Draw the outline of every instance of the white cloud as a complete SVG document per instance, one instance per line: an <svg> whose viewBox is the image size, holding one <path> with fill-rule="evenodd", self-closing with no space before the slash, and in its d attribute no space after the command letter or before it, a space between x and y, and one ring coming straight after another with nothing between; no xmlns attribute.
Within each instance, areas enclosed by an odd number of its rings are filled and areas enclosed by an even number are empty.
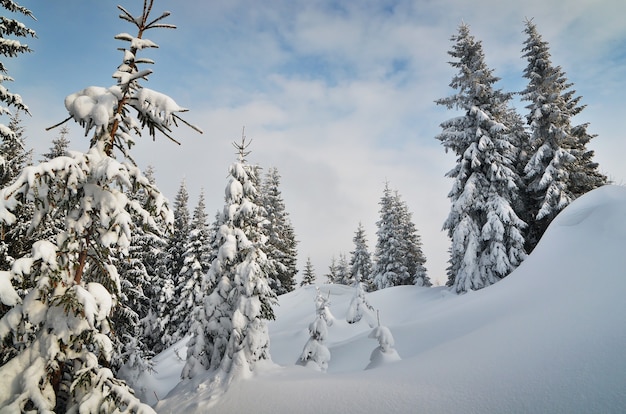
<svg viewBox="0 0 626 414"><path fill-rule="evenodd" d="M557 2L534 0L518 3L493 0L474 2L455 0L427 1L307 1L275 0L270 5L249 0L168 3L177 31L155 34L160 50L145 52L157 61L149 87L168 93L183 106L192 108L186 117L206 131L201 137L183 127L175 134L183 144L180 148L164 140L141 142L134 152L141 165L154 164L161 187L172 199L182 178L186 177L193 203L201 187L205 188L209 215L222 206L228 165L236 158L231 143L239 138L243 126L252 142L250 159L264 167L277 166L282 176L282 191L300 243L301 267L308 255L312 256L319 277L326 272L331 256L349 252L359 220L366 226L370 249L374 249L378 205L385 179L406 199L423 240L431 275L445 281L447 239L440 229L450 207L446 197L452 183L443 176L455 164L452 156L446 155L434 136L440 132L439 124L453 115L432 102L453 92L448 86L454 71L447 63L451 37L463 20L470 25L473 34L482 41L488 63L502 79L501 88L523 88L523 19L533 17L545 39L550 43L554 63L561 65L589 107L581 115L580 122L591 122L590 131L601 135L592 145L605 171L618 182L626 181L626 169L621 158L626 149L621 126L625 72L623 48L626 36L626 2L616 0ZM29 86L21 93L34 110L31 125L41 128L63 119L63 96L90 85L74 84L65 63L61 72L55 72L55 61L46 61L12 75ZM117 66L108 54L70 42L46 43L45 37L38 40L40 49L54 50L59 63L71 60L78 71ZM54 7L38 4L34 11L49 27L44 34L56 29ZM89 35L108 38L128 28L121 26ZM88 19L77 19L73 26L77 32L88 32ZM107 86L112 80L97 78L90 83ZM47 150L52 132L38 151ZM77 140L77 149L85 149L86 142ZM79 126L73 126L74 135L81 136Z"/></svg>

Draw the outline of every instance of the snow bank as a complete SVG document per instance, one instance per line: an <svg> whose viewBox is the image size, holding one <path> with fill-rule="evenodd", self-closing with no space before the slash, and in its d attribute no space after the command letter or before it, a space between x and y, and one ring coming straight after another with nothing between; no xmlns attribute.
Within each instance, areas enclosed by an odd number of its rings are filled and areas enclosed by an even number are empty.
<svg viewBox="0 0 626 414"><path fill-rule="evenodd" d="M626 253L626 187L606 186L579 198L556 218L531 256L511 275L493 286L460 296L450 293L446 288L396 287L368 294L368 300L381 314L383 324L392 330L396 349L403 359L365 372L373 343L367 337L371 330L365 323L347 324L345 316L354 293L352 288L341 286L321 286L322 292L330 292L332 313L338 318L329 330L327 345L333 357L325 374L294 365L308 334L314 288L306 287L281 297L276 312L277 320L269 324L273 360L284 367L261 370L251 379L235 383L219 400L211 402L211 413L253 412L258 413L459 413L516 413L539 412L581 413L626 413L626 276ZM202 412L208 403L205 395L183 385L158 406L159 412ZM161 361L156 370L177 363L174 359Z"/></svg>

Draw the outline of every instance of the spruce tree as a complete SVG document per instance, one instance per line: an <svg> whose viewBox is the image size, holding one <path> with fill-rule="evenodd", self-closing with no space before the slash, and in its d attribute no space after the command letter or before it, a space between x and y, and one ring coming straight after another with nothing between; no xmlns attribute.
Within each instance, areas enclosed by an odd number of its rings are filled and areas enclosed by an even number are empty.
<svg viewBox="0 0 626 414"><path fill-rule="evenodd" d="M327 283L330 284L338 283L338 267L336 258L334 257L335 256L331 257L331 262L328 268L328 273L325 275L327 280Z"/></svg>
<svg viewBox="0 0 626 414"><path fill-rule="evenodd" d="M201 193L197 205L194 210L191 222L189 235L185 245L186 249L183 255L183 265L179 275L177 284L182 287L178 299L178 304L173 310L171 322L173 330L172 337L173 343L185 337L189 333L191 324L193 320L193 310L200 305L203 297L202 290L202 281L210 266L210 237L203 191Z"/></svg>
<svg viewBox="0 0 626 414"><path fill-rule="evenodd" d="M269 336L265 320L275 319L272 307L276 302L276 296L269 286L269 272L271 264L264 250L266 239L262 229L265 218L260 214L262 209L256 173L259 169L245 160L249 153L244 136L240 144L234 144L237 149L238 159L229 169L229 181L226 187L225 205L220 216L220 224L217 236L219 247L203 285L204 300L194 313L196 319L192 328L192 337L188 344L187 361L182 373L182 378L192 378L203 370L215 370L214 376L211 381L212 387L226 387L233 379L255 370L257 361L269 359Z"/></svg>
<svg viewBox="0 0 626 414"><path fill-rule="evenodd" d="M7 277L0 278L3 303L12 308L0 321L0 339L3 349L11 349L16 352L0 369L0 374L10 386L0 389L0 405L8 412L154 412L149 406L140 403L126 383L116 378L108 366L115 357L110 322L111 312L123 292L115 262L118 253L128 251L131 238L133 217L139 216L147 229L157 230L157 221L172 223L172 215L165 199L131 161L118 161L115 149L121 151L121 158L128 156L132 140L129 134L145 125L153 138L158 130L168 137L183 109L167 96L143 87L139 82L152 72L138 69L137 65L146 61L136 57L142 48L157 46L145 37L147 30L160 27L174 27L161 22L170 13L165 13L156 19L148 19L153 2L145 1L141 16L133 16L120 5L121 18L136 26L137 36L122 33L117 39L127 42L122 63L113 74L118 83L110 88L90 87L68 96L65 101L70 117L84 127L86 134L93 133L88 153L72 152L70 157L59 157L35 166L26 167L11 185L0 190L0 216L6 224L13 224L16 218L12 212L18 206L33 200L32 225L36 226L55 208L62 210L67 225L54 242L43 240L35 241L30 255L18 258ZM37 287L21 298L9 281L18 281L28 277ZM145 206L129 201L124 191L140 188L149 196Z"/></svg>
<svg viewBox="0 0 626 414"><path fill-rule="evenodd" d="M312 264L310 257L307 257L307 260L304 268L302 282L301 280L300 286L304 286L313 285L315 282L316 278L313 265Z"/></svg>
<svg viewBox="0 0 626 414"><path fill-rule="evenodd" d="M263 204L268 222L266 228L268 236L267 249L268 258L272 261L274 268L271 283L273 290L279 295L292 291L295 285L297 254L297 241L279 188L280 184L280 176L277 168L270 168L262 187Z"/></svg>
<svg viewBox="0 0 626 414"><path fill-rule="evenodd" d="M321 371L326 371L331 357L330 351L325 344L328 334L328 327L333 326L334 318L329 309L330 303L329 298L324 296L317 287L316 290L315 304L316 308L316 319L308 327L310 337L305 345L301 354L296 363L303 366L312 367Z"/></svg>
<svg viewBox="0 0 626 414"><path fill-rule="evenodd" d="M24 168L32 162L32 150L26 150L24 131L21 120L20 110L16 110L10 119L6 133L0 133L0 188L7 186L15 180ZM24 205L16 209L14 213L18 218L13 226L0 225L0 253L0 268L9 268L15 259L24 255L29 252L33 241L29 234L30 224L28 217L32 212L30 206Z"/></svg>
<svg viewBox="0 0 626 414"><path fill-rule="evenodd" d="M372 281L371 278L372 269L371 256L367 244L364 226L359 222L357 230L353 239L354 245L354 249L351 253L350 263L350 271L354 278L356 283L364 283L368 290L370 290Z"/></svg>
<svg viewBox="0 0 626 414"><path fill-rule="evenodd" d="M190 229L190 216L188 204L189 196L184 179L180 185L174 201L174 225L173 230L170 235L168 241L165 263L167 276L169 280L164 281L164 289L161 296L160 323L164 332L161 340L165 348L174 344L179 338L175 335L178 325L186 315L177 314L175 310L181 302L181 293L184 288L185 283L180 278L180 274L184 264L184 255L186 248L186 244Z"/></svg>
<svg viewBox="0 0 626 414"><path fill-rule="evenodd" d="M385 187L383 191L383 195L380 202L380 220L376 223L378 228L377 233L377 242L375 250L375 263L373 273L374 289L382 289L393 286L410 284L412 277L409 271L404 255L404 247L402 239L403 231L401 217L397 208L397 199L394 195L389 187L388 183L385 183Z"/></svg>
<svg viewBox="0 0 626 414"><path fill-rule="evenodd" d="M0 188L4 187L11 183L26 165L26 152L22 135L23 129L19 121L19 111L29 113L28 108L23 102L20 95L10 92L4 84L14 80L8 74L5 58L13 58L25 53L33 52L27 45L22 43L20 39L36 37L36 33L18 20L2 16L2 25L0 25L0 38L1 42L0 53L4 59L0 60L0 116L7 115L11 118L8 126L0 122ZM24 220L19 220L16 226L9 226L4 222L0 220L0 269L9 269L16 258L24 249L25 245L22 241ZM0 5L8 12L34 19L32 12L13 1L3 1ZM8 356L13 354L12 350L0 348L0 366ZM0 319L11 309L0 301ZM17 217L23 217L27 207L20 206L16 212ZM31 287L26 280L26 285L18 287L21 292Z"/></svg>
<svg viewBox="0 0 626 414"><path fill-rule="evenodd" d="M572 118L585 108L579 104L581 97L574 97L573 84L568 82L565 74L561 67L552 65L548 44L537 31L536 26L530 19L524 23L527 38L524 44L523 52L528 64L524 71L524 77L529 81L526 87L521 93L522 99L530 103L526 106L528 113L526 118L530 131L533 151L524 169L529 201L530 222L526 237L528 251L532 251L550 223L563 208L580 195L606 183L608 179L598 171L598 164L592 161L594 152L587 149L587 145L594 136L587 132L587 124L572 125Z"/></svg>
<svg viewBox="0 0 626 414"><path fill-rule="evenodd" d="M399 217L399 228L401 248L407 269L408 273L411 277L402 284L411 284L428 287L432 285L427 274L427 270L425 266L426 258L422 250L422 243L416 227L412 219L412 213L409 212L407 204L396 191L394 198L395 210Z"/></svg>
<svg viewBox="0 0 626 414"><path fill-rule="evenodd" d="M449 97L438 100L437 104L462 111L462 114L442 123L442 133L437 136L447 150L455 152L458 164L446 175L455 181L448 196L452 203L451 211L443 226L452 240L448 272L448 284L458 293L481 289L494 283L506 276L519 265L525 257L522 231L526 224L516 215L513 205L518 196L521 180L515 169L519 149L514 146L516 135L508 122L512 119L508 105L512 95L493 88L498 79L486 65L481 43L472 36L467 25L461 24L457 35L452 36L453 46L449 53L455 60L449 63L459 71L450 84L457 92Z"/></svg>
<svg viewBox="0 0 626 414"><path fill-rule="evenodd" d="M68 151L70 142L67 137L70 131L68 125L63 125L59 131L58 136L52 140L52 145L49 149L47 153L44 152L42 161L46 161L62 156L68 155Z"/></svg>
<svg viewBox="0 0 626 414"><path fill-rule="evenodd" d="M344 253L340 253L336 268L336 278L334 283L351 286L356 282L353 276L347 259Z"/></svg>

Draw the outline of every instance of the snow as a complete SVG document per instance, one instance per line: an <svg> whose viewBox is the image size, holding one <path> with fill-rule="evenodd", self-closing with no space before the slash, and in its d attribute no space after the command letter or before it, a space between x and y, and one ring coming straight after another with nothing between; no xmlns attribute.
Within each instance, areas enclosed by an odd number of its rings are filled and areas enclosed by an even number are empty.
<svg viewBox="0 0 626 414"><path fill-rule="evenodd" d="M214 399L200 377L179 384L181 343L155 358L156 374L143 377L145 397L153 404L155 391L161 400L155 409L160 413L202 413L209 405L211 413L253 412L258 413L378 413L382 412L469 413L505 412L620 413L626 411L626 300L625 256L623 251L626 240L626 187L605 186L576 200L555 219L534 251L510 276L486 288L458 296L445 287L398 286L366 294L368 302L380 312L381 325L386 326L393 335L394 348L402 358L365 370L376 344L368 336L372 331L365 322L347 324L345 317L354 294L354 288L337 285L320 285L320 291L330 297L330 311L336 316L325 343L332 356L325 373L294 364L309 336L308 326L313 316L314 286L307 286L279 297L280 306L275 307L276 320L269 323L272 363L260 364L251 378L232 383L226 393ZM165 394L176 386L164 400Z"/></svg>

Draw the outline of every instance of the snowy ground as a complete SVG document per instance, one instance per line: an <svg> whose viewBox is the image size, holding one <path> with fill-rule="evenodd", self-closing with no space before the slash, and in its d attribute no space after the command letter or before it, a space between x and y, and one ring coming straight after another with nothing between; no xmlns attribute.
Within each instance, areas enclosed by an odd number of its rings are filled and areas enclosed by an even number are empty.
<svg viewBox="0 0 626 414"><path fill-rule="evenodd" d="M199 381L177 384L182 363L172 348L158 356L155 375L143 380L146 398L152 403L161 398L156 411L163 413L210 413L460 413L625 413L626 406L626 187L607 186L584 196L569 207L556 219L535 251L511 276L491 287L461 296L450 293L446 288L397 287L368 294L367 299L380 313L382 324L389 327L395 339L395 347L403 360L367 370L370 354L379 344L368 336L372 329L363 321L351 326L344 320L354 289L345 286L323 285L321 291L330 292L331 310L336 319L329 331L328 347L333 355L326 373L294 365L308 338L307 326L315 317L315 288L308 287L280 297L280 306L276 308L277 319L270 324L272 364L263 365L254 377L233 384L227 393L210 401L206 387ZM185 350L182 342L177 353L184 358Z"/></svg>

